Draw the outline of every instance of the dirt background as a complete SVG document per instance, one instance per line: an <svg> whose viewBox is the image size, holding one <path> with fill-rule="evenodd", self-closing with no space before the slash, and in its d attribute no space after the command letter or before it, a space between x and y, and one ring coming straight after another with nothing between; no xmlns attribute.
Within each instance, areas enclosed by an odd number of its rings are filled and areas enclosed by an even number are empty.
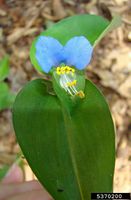
<svg viewBox="0 0 131 200"><path fill-rule="evenodd" d="M12 91L18 92L24 85L28 81L38 76L38 73L33 68L29 59L29 50L32 42L36 35L50 26L54 23L65 17L73 15L77 13L85 13L98 14L110 19L112 15L119 14L122 18L122 26L107 35L95 49L94 57L87 71L87 75L103 92L110 106L113 118L116 125L116 162L114 182L114 192L131 192L130 186L131 182L131 136L130 132L131 126L129 119L131 112L131 89L130 85L131 81L131 76L129 76L129 69L131 65L131 0L109 0L111 1L103 0L62 0L64 1L56 0L10 0L0 0L0 59L6 54L10 54L10 75L6 81L8 82ZM11 165L14 161L16 155L19 151L19 147L16 141L11 120L11 110L7 110L0 112L0 168L6 164ZM26 179L28 180L34 177L27 164L25 165Z"/></svg>

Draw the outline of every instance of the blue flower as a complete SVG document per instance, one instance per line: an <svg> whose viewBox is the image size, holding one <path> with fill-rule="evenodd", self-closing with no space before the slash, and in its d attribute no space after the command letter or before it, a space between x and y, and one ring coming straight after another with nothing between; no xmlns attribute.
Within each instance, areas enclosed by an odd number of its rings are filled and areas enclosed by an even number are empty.
<svg viewBox="0 0 131 200"><path fill-rule="evenodd" d="M69 66L73 66L79 70L83 70L89 63L91 59L92 55L93 48L88 40L83 36L78 36L71 38L64 47L59 41L54 38L45 36L39 36L39 37L36 43L36 58L38 63L44 72L47 73L51 70L52 67L56 67L60 65L62 63Z"/></svg>
<svg viewBox="0 0 131 200"><path fill-rule="evenodd" d="M59 41L54 38L45 36L40 36L37 41L36 44L36 57L37 61L41 68L45 73L48 73L53 67L53 77L54 75L56 81L60 86L62 88L70 95L73 96L78 96L82 99L84 97L84 93L81 89L81 81L80 76L75 69L79 70L83 70L89 63L91 59L92 55L93 49L89 41L83 36L78 36L71 38L64 47ZM84 75L83 78L84 80Z"/></svg>

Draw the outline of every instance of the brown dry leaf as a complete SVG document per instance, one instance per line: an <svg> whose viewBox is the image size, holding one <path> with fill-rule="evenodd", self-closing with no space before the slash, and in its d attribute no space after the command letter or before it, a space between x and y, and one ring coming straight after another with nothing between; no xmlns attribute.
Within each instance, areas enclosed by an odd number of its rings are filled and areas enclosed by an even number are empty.
<svg viewBox="0 0 131 200"><path fill-rule="evenodd" d="M12 48L14 52L14 55L16 58L26 60L29 56L29 47L21 47L21 49L20 49L14 45L12 45Z"/></svg>
<svg viewBox="0 0 131 200"><path fill-rule="evenodd" d="M54 15L57 19L61 19L67 16L66 11L63 6L62 3L62 1L60 0L53 0L52 2L52 6L54 14Z"/></svg>
<svg viewBox="0 0 131 200"><path fill-rule="evenodd" d="M118 158L116 160L115 170L114 183L114 192L131 192L130 188L131 182L131 172L130 174L131 170L130 159L129 160L131 153L131 148L128 144L126 137L124 135L124 137L120 146L119 147Z"/></svg>
<svg viewBox="0 0 131 200"><path fill-rule="evenodd" d="M0 6L4 5L5 4L5 0L0 0Z"/></svg>
<svg viewBox="0 0 131 200"><path fill-rule="evenodd" d="M131 119L131 98L130 99L127 99L127 105L129 105L129 108L128 107L127 113ZM130 132L131 132L131 129ZM131 135L131 134L130 135ZM130 137L131 137L131 136Z"/></svg>
<svg viewBox="0 0 131 200"><path fill-rule="evenodd" d="M33 34L39 30L37 27L32 28L34 27L31 28L26 30L24 34L24 36L32 35Z"/></svg>
<svg viewBox="0 0 131 200"><path fill-rule="evenodd" d="M0 151L0 163L9 164L9 165L12 164L16 157L16 155L14 155L8 154L4 152L2 154Z"/></svg>
<svg viewBox="0 0 131 200"><path fill-rule="evenodd" d="M0 16L4 17L5 15L6 17L7 13L5 10L1 9L0 10Z"/></svg>
<svg viewBox="0 0 131 200"><path fill-rule="evenodd" d="M120 72L124 74L124 73L127 74L130 72L129 65L131 66L131 59L130 55L129 51L130 53L130 48L127 46L126 48L123 44L121 47L121 49L118 48L109 53L109 56L108 56L110 60L115 60L114 64L112 66L112 71L113 73L117 73Z"/></svg>
<svg viewBox="0 0 131 200"><path fill-rule="evenodd" d="M131 98L131 76L127 76L129 77L123 82L125 83L122 83L118 89L119 93L123 96L129 98Z"/></svg>
<svg viewBox="0 0 131 200"><path fill-rule="evenodd" d="M0 41L4 40L3 39L3 30L4 29L0 28Z"/></svg>
<svg viewBox="0 0 131 200"><path fill-rule="evenodd" d="M57 17L53 16L49 15L51 14L45 13L42 12L41 16L42 14L42 18L43 17L48 20L55 21L57 20Z"/></svg>
<svg viewBox="0 0 131 200"><path fill-rule="evenodd" d="M13 31L12 34L11 34L7 37L7 41L10 46L13 42L14 43L22 37L25 36L31 35L39 30L37 29L39 28L31 28L26 27L22 28L18 28Z"/></svg>
<svg viewBox="0 0 131 200"><path fill-rule="evenodd" d="M13 30L12 34L10 34L7 38L8 45L9 44L11 44L15 42L21 37L22 37L24 33L26 30L26 28L18 28L14 30Z"/></svg>
<svg viewBox="0 0 131 200"><path fill-rule="evenodd" d="M128 35L128 39L131 43L131 32L129 32Z"/></svg>
<svg viewBox="0 0 131 200"><path fill-rule="evenodd" d="M128 107L124 100L120 100L116 101L112 107L113 117L114 115L115 121L117 124L119 126L123 125L123 118L126 113L127 107Z"/></svg>
<svg viewBox="0 0 131 200"><path fill-rule="evenodd" d="M119 83L115 76L113 76L112 72L108 70L96 69L95 68L95 73L100 77L102 85L106 86L104 87L109 87L115 90L119 89L118 88Z"/></svg>

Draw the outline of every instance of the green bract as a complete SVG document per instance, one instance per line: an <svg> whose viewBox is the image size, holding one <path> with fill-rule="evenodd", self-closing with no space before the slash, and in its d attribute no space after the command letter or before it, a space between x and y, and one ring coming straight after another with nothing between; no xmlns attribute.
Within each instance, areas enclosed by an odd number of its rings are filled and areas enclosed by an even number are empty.
<svg viewBox="0 0 131 200"><path fill-rule="evenodd" d="M52 80L50 81L39 79L32 81L25 86L18 95L15 102L13 110L13 123L17 138L23 152L31 168L39 180L56 200L89 200L91 196L91 192L112 192L113 188L113 180L115 156L115 141L114 126L108 106L103 96L93 83L90 81L85 79L83 70L76 71L77 75L77 80L79 81L78 90L83 89L84 93L84 98L79 98L79 96L74 98L60 86L59 67L58 69L52 68L50 75L52 74ZM105 19L101 17L93 15L78 15L63 20L41 34L41 35L55 37L63 46L70 38L77 36L83 36L87 38L94 47L98 40L104 36L107 31L120 24L120 20L119 17L114 18L111 23ZM38 71L43 72L43 71L36 58L36 43L38 39L37 37L32 44L30 55L32 63ZM65 70L69 68L61 68Z"/></svg>

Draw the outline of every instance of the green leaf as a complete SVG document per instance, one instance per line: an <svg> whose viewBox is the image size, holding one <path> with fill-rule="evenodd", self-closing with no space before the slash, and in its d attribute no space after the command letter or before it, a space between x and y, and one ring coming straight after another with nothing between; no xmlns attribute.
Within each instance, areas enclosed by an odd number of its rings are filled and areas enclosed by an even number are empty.
<svg viewBox="0 0 131 200"><path fill-rule="evenodd" d="M110 23L106 28L97 39L94 43L93 47L94 46L95 47L102 38L109 32L118 27L122 24L122 21L120 16L114 16L114 17Z"/></svg>
<svg viewBox="0 0 131 200"><path fill-rule="evenodd" d="M90 192L112 192L113 175L114 169L115 152L114 131L114 127L108 106L103 96L95 86L88 80L86 82L85 92L86 96L71 112L67 112L62 106L58 98L50 94L48 82L41 79L37 79L27 84L18 95L15 102L13 110L13 122L17 138L23 152L32 169L40 181L56 200L90 200Z"/></svg>
<svg viewBox="0 0 131 200"><path fill-rule="evenodd" d="M10 57L6 56L0 61L0 81L3 81L9 74L9 58Z"/></svg>
<svg viewBox="0 0 131 200"><path fill-rule="evenodd" d="M1 82L0 85L0 110L6 109L11 107L15 99L15 97L16 95L11 92L10 92L9 88L7 84L3 82Z"/></svg>
<svg viewBox="0 0 131 200"><path fill-rule="evenodd" d="M0 169L0 181L4 178L9 169L9 167L10 166L6 165Z"/></svg>
<svg viewBox="0 0 131 200"><path fill-rule="evenodd" d="M92 45L96 45L96 44L105 34L106 33L114 28L120 24L120 19L116 19L120 17L116 17L110 22L102 17L101 16L82 14L84 15L78 15L70 17L67 18L62 20L54 25L52 27L41 33L41 35L54 37L55 38L59 40L63 45L71 38L75 36L79 36L83 35L84 36L90 41ZM33 42L31 47L30 54L31 61L35 68L39 71L43 73L43 72L36 59L35 54L36 50L35 48L35 44L39 35ZM115 27L114 25L115 23Z"/></svg>

